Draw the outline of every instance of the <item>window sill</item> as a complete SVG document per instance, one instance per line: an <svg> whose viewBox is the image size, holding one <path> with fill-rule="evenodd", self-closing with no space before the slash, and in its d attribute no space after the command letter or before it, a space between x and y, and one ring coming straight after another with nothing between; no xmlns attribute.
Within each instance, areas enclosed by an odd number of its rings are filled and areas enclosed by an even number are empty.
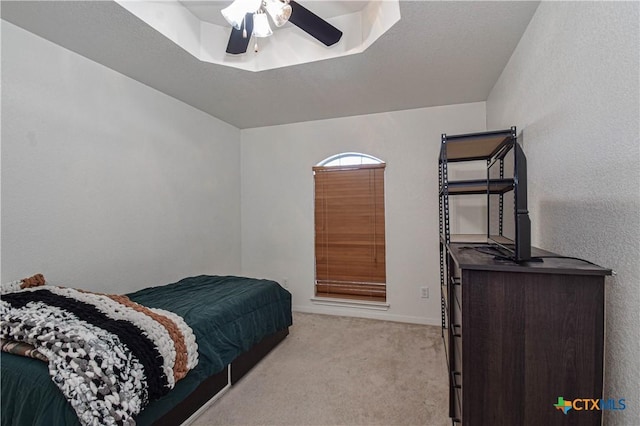
<svg viewBox="0 0 640 426"><path fill-rule="evenodd" d="M390 304L385 302L375 302L358 300L350 299L328 298L322 297L314 297L310 299L313 304L330 306L334 306L355 308L386 311L390 308Z"/></svg>

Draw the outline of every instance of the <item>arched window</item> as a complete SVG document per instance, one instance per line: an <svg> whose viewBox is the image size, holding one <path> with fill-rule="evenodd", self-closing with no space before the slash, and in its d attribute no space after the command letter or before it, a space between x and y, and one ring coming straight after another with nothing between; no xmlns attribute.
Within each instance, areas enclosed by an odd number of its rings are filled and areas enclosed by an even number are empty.
<svg viewBox="0 0 640 426"><path fill-rule="evenodd" d="M386 268L384 178L385 162L370 155L355 153L342 153L326 159L313 168L315 192L315 297L331 297L386 302Z"/></svg>
<svg viewBox="0 0 640 426"><path fill-rule="evenodd" d="M332 167L335 166L349 166L353 165L374 164L384 164L383 161L375 157L365 154L352 152L348 152L335 155L328 158L319 163L318 166Z"/></svg>

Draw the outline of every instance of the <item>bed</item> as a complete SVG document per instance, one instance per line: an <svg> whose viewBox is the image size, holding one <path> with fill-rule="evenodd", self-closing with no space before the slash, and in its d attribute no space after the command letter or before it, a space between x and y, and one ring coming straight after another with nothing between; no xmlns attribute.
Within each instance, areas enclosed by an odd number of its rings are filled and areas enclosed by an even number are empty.
<svg viewBox="0 0 640 426"><path fill-rule="evenodd" d="M291 305L291 294L274 281L231 276L198 276L184 279L172 284L148 288L126 295L130 300L147 307L170 311L180 316L193 331L197 343L198 363L185 377L175 383L175 387L163 396L150 402L135 418L136 425L178 425L193 418L227 388L238 381L255 364L288 335L288 327L292 324ZM0 361L2 394L0 415L3 425L80 425L75 411L49 376L47 364L39 360L2 352Z"/></svg>

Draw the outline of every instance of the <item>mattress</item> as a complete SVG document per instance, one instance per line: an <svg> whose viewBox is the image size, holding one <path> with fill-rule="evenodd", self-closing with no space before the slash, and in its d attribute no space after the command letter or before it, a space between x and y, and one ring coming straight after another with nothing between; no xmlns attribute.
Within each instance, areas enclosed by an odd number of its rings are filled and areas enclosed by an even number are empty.
<svg viewBox="0 0 640 426"><path fill-rule="evenodd" d="M176 283L144 289L127 295L132 300L148 307L169 310L181 316L193 330L198 346L199 364L167 394L149 405L135 420L141 425L150 424L172 409L208 377L221 371L237 357L267 336L292 325L291 304L291 294L274 281L232 276L203 276L184 278ZM76 414L47 374L47 366L44 362L2 352L0 363L2 396L0 417L3 425L79 425Z"/></svg>

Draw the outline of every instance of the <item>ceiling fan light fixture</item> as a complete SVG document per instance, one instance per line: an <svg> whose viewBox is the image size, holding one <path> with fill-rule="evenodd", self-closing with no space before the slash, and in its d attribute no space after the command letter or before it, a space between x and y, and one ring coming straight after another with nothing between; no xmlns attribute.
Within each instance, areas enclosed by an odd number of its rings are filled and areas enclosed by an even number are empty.
<svg viewBox="0 0 640 426"><path fill-rule="evenodd" d="M298 27L323 44L328 47L333 45L341 39L343 33L339 29L293 0L236 0L221 12L233 26L225 53L236 55L246 53L251 37L255 39L268 37L274 34L270 26L268 17L269 15L277 26L284 25L287 21ZM242 20L239 12L246 12ZM257 52L257 46L253 49Z"/></svg>
<svg viewBox="0 0 640 426"><path fill-rule="evenodd" d="M221 10L221 13L228 23L238 30L242 29L244 17L246 13L252 13L257 11L261 7L262 0L235 0L231 5Z"/></svg>
<svg viewBox="0 0 640 426"><path fill-rule="evenodd" d="M288 21L290 16L291 16L292 10L288 0L284 1L278 0L265 0L266 5L265 8L271 17L274 23L277 27L281 27Z"/></svg>
<svg viewBox="0 0 640 426"><path fill-rule="evenodd" d="M273 33L270 26L268 21L267 14L262 11L259 11L253 15L253 35L256 37L270 37Z"/></svg>

